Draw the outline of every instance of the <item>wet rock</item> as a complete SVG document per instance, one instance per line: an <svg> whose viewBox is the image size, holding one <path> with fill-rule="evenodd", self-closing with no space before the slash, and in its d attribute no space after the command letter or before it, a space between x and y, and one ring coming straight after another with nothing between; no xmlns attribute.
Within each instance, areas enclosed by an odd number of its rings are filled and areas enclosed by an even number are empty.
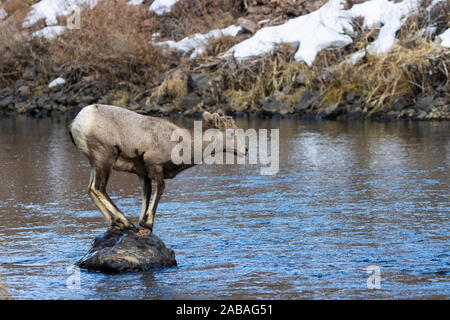
<svg viewBox="0 0 450 320"><path fill-rule="evenodd" d="M54 101L60 104L66 104L67 100L67 96L64 92L60 91L56 93L53 98Z"/></svg>
<svg viewBox="0 0 450 320"><path fill-rule="evenodd" d="M194 93L190 93L184 97L180 104L182 110L188 110L194 107L202 102L202 98L198 96L198 95Z"/></svg>
<svg viewBox="0 0 450 320"><path fill-rule="evenodd" d="M404 115L405 115L409 118L413 118L415 116L416 112L413 108L409 108L404 111Z"/></svg>
<svg viewBox="0 0 450 320"><path fill-rule="evenodd" d="M53 110L56 110L62 113L66 112L69 109L64 105L58 105L56 104L52 106Z"/></svg>
<svg viewBox="0 0 450 320"><path fill-rule="evenodd" d="M0 99L0 108L7 108L9 104L13 103L13 97L11 96L7 96L4 98Z"/></svg>
<svg viewBox="0 0 450 320"><path fill-rule="evenodd" d="M435 99L434 100L432 104L436 107L445 107L449 105L449 100L443 97L439 97Z"/></svg>
<svg viewBox="0 0 450 320"><path fill-rule="evenodd" d="M263 115L271 116L272 115L277 114L279 110L282 103L283 102L275 100L273 97L268 97L266 98L262 98L258 99L257 103L259 107L259 112Z"/></svg>
<svg viewBox="0 0 450 320"><path fill-rule="evenodd" d="M360 99L361 96L361 92L359 91L351 91L347 93L345 97L347 103L352 103Z"/></svg>
<svg viewBox="0 0 450 320"><path fill-rule="evenodd" d="M432 109L434 97L431 95L421 95L417 100L417 101L414 106L414 109L419 110L429 111Z"/></svg>
<svg viewBox="0 0 450 320"><path fill-rule="evenodd" d="M418 112L420 113L417 115L417 119L421 120L426 119L427 113L427 112L423 110Z"/></svg>
<svg viewBox="0 0 450 320"><path fill-rule="evenodd" d="M264 116L285 115L292 112L291 108L280 100L273 96L265 98L263 98L259 99L257 103L258 103L259 109L259 113Z"/></svg>
<svg viewBox="0 0 450 320"><path fill-rule="evenodd" d="M354 105L350 111L349 114L349 118L352 119L360 119L364 118L364 112L361 106L357 105L356 106Z"/></svg>
<svg viewBox="0 0 450 320"><path fill-rule="evenodd" d="M392 105L392 109L398 111L400 111L408 107L409 104L408 103L404 98L397 98Z"/></svg>
<svg viewBox="0 0 450 320"><path fill-rule="evenodd" d="M318 92L315 92L308 90L303 93L303 94L298 104L294 107L295 111L302 113L306 111L307 109L311 107L311 106L319 97L320 96Z"/></svg>
<svg viewBox="0 0 450 320"><path fill-rule="evenodd" d="M41 108L50 109L51 109L51 105L52 105L50 101L50 96L49 98L48 94L42 94L36 98L36 103L37 107Z"/></svg>
<svg viewBox="0 0 450 320"><path fill-rule="evenodd" d="M17 92L18 96L24 99L28 98L30 96L31 92L30 88L27 86L22 86L18 88Z"/></svg>
<svg viewBox="0 0 450 320"><path fill-rule="evenodd" d="M76 265L80 267L91 271L112 272L137 271L146 271L157 268L172 267L177 265L174 251L166 247L162 240L158 237L145 229L131 230L122 231L115 228L109 228L104 234L95 237L90 250Z"/></svg>
<svg viewBox="0 0 450 320"><path fill-rule="evenodd" d="M323 109L321 113L319 115L320 118L327 119L335 119L342 114L347 112L347 108L343 104L335 103L329 103L327 107Z"/></svg>
<svg viewBox="0 0 450 320"><path fill-rule="evenodd" d="M386 113L386 117L390 119L394 119L397 118L400 112L398 111L392 110Z"/></svg>

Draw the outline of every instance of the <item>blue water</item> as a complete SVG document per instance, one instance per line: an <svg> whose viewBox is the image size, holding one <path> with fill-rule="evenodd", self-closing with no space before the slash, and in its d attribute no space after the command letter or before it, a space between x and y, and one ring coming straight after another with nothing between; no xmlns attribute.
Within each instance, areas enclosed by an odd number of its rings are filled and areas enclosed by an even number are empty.
<svg viewBox="0 0 450 320"><path fill-rule="evenodd" d="M109 275L80 271L80 289L68 288L67 283L72 275L67 269L86 253L94 236L106 231L105 221L86 193L90 167L86 160L69 141L66 118L36 119L20 118L0 118L0 279L15 299L337 299L406 298L425 299L450 297L449 220L450 209L449 182L450 124L446 122L337 122L289 120L239 120L238 125L244 128L280 128L280 171L274 176L260 176L260 165L204 165L191 168L166 183L166 189L156 215L154 232L176 253L178 267L150 272ZM136 224L140 209L140 186L136 177L125 173L114 173L108 188L111 198ZM380 269L380 289L368 289L369 265Z"/></svg>

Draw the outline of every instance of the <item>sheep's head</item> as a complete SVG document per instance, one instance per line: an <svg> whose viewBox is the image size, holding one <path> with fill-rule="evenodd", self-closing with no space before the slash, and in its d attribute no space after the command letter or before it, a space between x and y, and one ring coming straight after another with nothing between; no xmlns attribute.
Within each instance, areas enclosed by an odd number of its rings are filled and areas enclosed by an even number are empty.
<svg viewBox="0 0 450 320"><path fill-rule="evenodd" d="M217 113L212 114L206 111L203 114L203 121L204 119L206 126L204 127L209 128L213 128L218 129L221 131L223 131L227 129L237 129L237 128L234 121L232 117L228 116L221 116Z"/></svg>
<svg viewBox="0 0 450 320"><path fill-rule="evenodd" d="M248 150L245 144L235 133L235 129L238 129L232 117L228 116L221 116L217 113L212 114L206 111L203 114L204 125L204 129L217 129L222 132L223 139L223 144L224 148L227 146L233 146L233 150L223 150L228 152L232 152L236 155L246 155ZM230 128L232 130L226 130Z"/></svg>

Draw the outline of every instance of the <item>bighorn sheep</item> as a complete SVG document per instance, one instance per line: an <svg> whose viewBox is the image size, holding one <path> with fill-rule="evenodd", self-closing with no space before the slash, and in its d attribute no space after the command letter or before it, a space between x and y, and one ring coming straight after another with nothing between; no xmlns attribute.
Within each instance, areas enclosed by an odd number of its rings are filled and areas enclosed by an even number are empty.
<svg viewBox="0 0 450 320"><path fill-rule="evenodd" d="M106 105L94 104L82 109L70 125L70 133L73 143L88 157L91 167L90 181L88 188L89 195L111 226L116 226L122 229L134 227L112 201L106 192L106 186L112 170L125 171L138 175L143 187L143 201L139 221L141 226L152 231L154 223L154 218L157 206L165 187L164 179L172 178L182 171L195 165L195 162L176 164L172 161L171 156L172 148L178 143L171 140L172 132L181 128L164 119L143 115L118 107ZM203 112L202 130L216 128L222 131L226 129L236 129L235 123L231 117L221 117L216 113ZM233 137L232 146L232 152L237 155L244 155L248 152L245 143ZM156 182L156 189L150 206L152 181ZM200 143L204 149L203 141L192 140L192 149L195 143Z"/></svg>

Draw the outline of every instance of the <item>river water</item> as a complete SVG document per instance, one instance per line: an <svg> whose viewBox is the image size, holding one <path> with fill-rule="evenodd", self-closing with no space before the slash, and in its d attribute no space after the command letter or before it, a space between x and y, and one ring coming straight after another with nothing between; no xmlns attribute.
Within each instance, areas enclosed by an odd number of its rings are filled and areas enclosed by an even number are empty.
<svg viewBox="0 0 450 320"><path fill-rule="evenodd" d="M154 230L176 254L179 267L142 273L106 274L81 271L79 289L66 286L74 271L69 268L86 253L94 236L103 233L106 228L104 219L86 193L90 164L72 144L67 131L68 118L62 117L39 119L16 117L0 119L0 279L16 299L312 299L431 298L446 299L450 298L449 219L450 209L449 184L450 122L340 122L289 120L267 120L237 121L242 128L280 128L280 170L275 176L260 175L259 165L200 165L185 171L167 183L156 217ZM140 211L141 191L137 176L114 172L107 190L121 210L136 223Z"/></svg>

